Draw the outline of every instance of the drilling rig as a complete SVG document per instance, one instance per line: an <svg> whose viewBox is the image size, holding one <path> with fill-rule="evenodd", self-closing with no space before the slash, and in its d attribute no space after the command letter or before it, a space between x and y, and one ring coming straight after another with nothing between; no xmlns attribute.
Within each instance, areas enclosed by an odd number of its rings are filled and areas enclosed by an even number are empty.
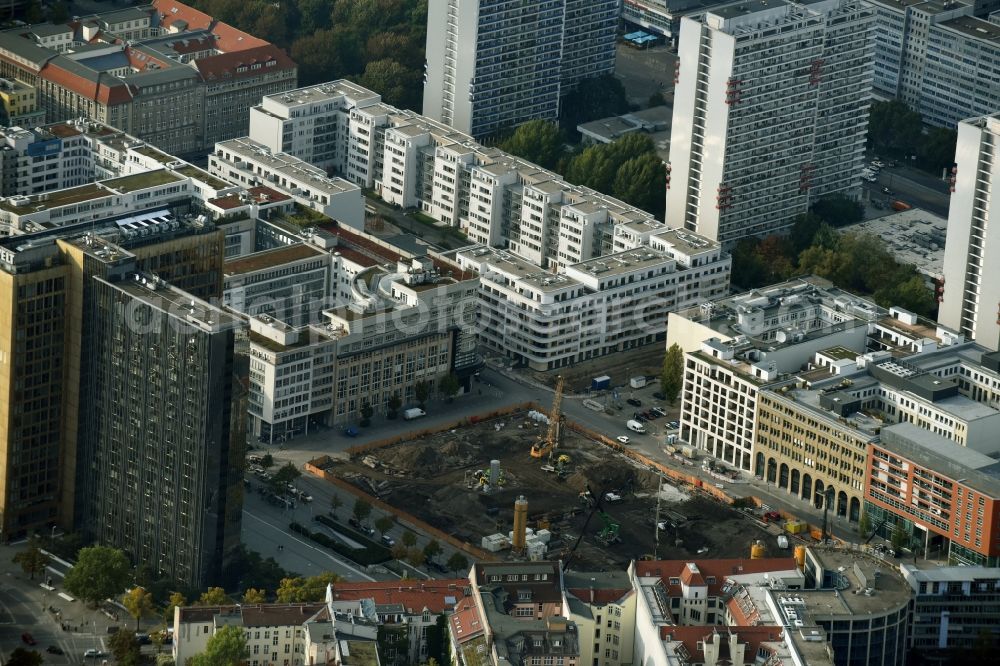
<svg viewBox="0 0 1000 666"><path fill-rule="evenodd" d="M558 446L561 433L562 420L561 405L564 387L564 379L560 376L557 380L547 431L544 438L540 438L531 448L530 455L534 458L542 458L550 456L551 452Z"/></svg>

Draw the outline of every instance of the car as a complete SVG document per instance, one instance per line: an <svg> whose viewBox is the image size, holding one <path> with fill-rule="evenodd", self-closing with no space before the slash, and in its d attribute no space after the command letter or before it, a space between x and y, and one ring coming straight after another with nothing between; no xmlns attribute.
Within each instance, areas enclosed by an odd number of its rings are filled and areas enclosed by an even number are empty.
<svg viewBox="0 0 1000 666"><path fill-rule="evenodd" d="M653 398L659 400L665 400L667 396L663 393L658 391L659 392L654 392L652 395Z"/></svg>
<svg viewBox="0 0 1000 666"><path fill-rule="evenodd" d="M679 422L675 420L671 421L667 424L669 429L670 429L674 430L679 428Z"/></svg>
<svg viewBox="0 0 1000 666"><path fill-rule="evenodd" d="M882 189L881 190L883 194L890 195L890 196L894 193L887 187L882 187Z"/></svg>
<svg viewBox="0 0 1000 666"><path fill-rule="evenodd" d="M26 645L33 646L37 644L37 642L30 633L25 632L21 634L21 639Z"/></svg>
<svg viewBox="0 0 1000 666"><path fill-rule="evenodd" d="M428 568L435 571L439 573L446 574L450 572L446 567L438 562L429 559L426 563Z"/></svg>
<svg viewBox="0 0 1000 666"><path fill-rule="evenodd" d="M880 160L876 159L871 162L872 167L882 168L886 165Z"/></svg>
<svg viewBox="0 0 1000 666"><path fill-rule="evenodd" d="M662 417L666 416L667 412L663 409L660 407L653 407L650 411L656 415L658 417Z"/></svg>
<svg viewBox="0 0 1000 666"><path fill-rule="evenodd" d="M86 650L83 656L86 659L90 658L94 659L98 659L104 657L104 653L97 649L93 648Z"/></svg>
<svg viewBox="0 0 1000 666"><path fill-rule="evenodd" d="M868 182L877 182L878 178L876 176L872 175L870 176L866 176L865 179Z"/></svg>
<svg viewBox="0 0 1000 666"><path fill-rule="evenodd" d="M141 632L137 632L135 635L137 642L141 645L146 645L151 644L151 636L147 633Z"/></svg>
<svg viewBox="0 0 1000 666"><path fill-rule="evenodd" d="M59 647L55 645L50 645L46 648L46 652L56 655L63 655L64 651Z"/></svg>
<svg viewBox="0 0 1000 666"><path fill-rule="evenodd" d="M355 427L351 426L344 429L343 434L347 437L353 438L359 436L359 430Z"/></svg>
<svg viewBox="0 0 1000 666"><path fill-rule="evenodd" d="M313 497L309 494L303 491L300 491L298 496L301 501L309 503L313 501Z"/></svg>
<svg viewBox="0 0 1000 666"><path fill-rule="evenodd" d="M395 546L395 542L393 538L388 535L381 535L381 541L385 546L390 547Z"/></svg>
<svg viewBox="0 0 1000 666"><path fill-rule="evenodd" d="M894 161L890 161L886 163L886 165L887 167L892 168L896 166L896 162Z"/></svg>
<svg viewBox="0 0 1000 666"><path fill-rule="evenodd" d="M630 440L628 436L622 435L620 435L616 437L617 441L623 444L628 444Z"/></svg>
<svg viewBox="0 0 1000 666"><path fill-rule="evenodd" d="M634 398L630 398L626 400L627 404L628 404L635 407L641 407L642 405L642 401Z"/></svg>

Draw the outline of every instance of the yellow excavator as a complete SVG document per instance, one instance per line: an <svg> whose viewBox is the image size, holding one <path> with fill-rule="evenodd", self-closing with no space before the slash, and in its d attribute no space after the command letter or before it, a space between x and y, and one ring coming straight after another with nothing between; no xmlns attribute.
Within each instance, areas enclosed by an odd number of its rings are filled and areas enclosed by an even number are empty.
<svg viewBox="0 0 1000 666"><path fill-rule="evenodd" d="M553 401L552 409L549 415L549 421L546 435L534 444L532 446L530 453L531 457L536 458L544 458L549 456L554 448L558 446L561 426L561 405L564 387L564 379L560 376L557 380Z"/></svg>

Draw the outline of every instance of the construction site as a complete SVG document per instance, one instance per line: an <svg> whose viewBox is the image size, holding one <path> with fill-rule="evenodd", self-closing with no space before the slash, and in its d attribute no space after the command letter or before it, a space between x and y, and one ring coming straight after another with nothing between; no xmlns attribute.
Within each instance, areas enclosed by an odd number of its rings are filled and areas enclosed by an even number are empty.
<svg viewBox="0 0 1000 666"><path fill-rule="evenodd" d="M492 553L499 559L564 559L577 569L617 567L639 558L678 559L693 557L749 557L752 543L759 539L774 543L762 529L728 506L697 493L667 485L658 474L608 446L569 429L559 415L560 389L550 414L523 411L359 453L346 460L331 460L323 470L455 539Z"/></svg>

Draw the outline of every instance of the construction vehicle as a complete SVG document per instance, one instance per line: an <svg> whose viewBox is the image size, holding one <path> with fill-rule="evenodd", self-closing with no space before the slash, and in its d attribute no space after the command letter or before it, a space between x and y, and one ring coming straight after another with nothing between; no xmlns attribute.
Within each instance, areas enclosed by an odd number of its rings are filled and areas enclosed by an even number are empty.
<svg viewBox="0 0 1000 666"><path fill-rule="evenodd" d="M550 455L554 449L558 446L562 423L561 405L564 387L564 378L558 377L553 400L552 409L549 415L549 421L547 431L543 439L542 437L532 446L530 454L532 458L544 458Z"/></svg>
<svg viewBox="0 0 1000 666"><path fill-rule="evenodd" d="M620 541L619 533L620 529L620 524L616 522L604 511L600 511L599 513L604 525L601 531L596 537L597 541L606 546L609 546Z"/></svg>
<svg viewBox="0 0 1000 666"><path fill-rule="evenodd" d="M564 478L569 475L568 465L571 461L571 457L565 454L560 454L556 463L556 472L560 478Z"/></svg>

